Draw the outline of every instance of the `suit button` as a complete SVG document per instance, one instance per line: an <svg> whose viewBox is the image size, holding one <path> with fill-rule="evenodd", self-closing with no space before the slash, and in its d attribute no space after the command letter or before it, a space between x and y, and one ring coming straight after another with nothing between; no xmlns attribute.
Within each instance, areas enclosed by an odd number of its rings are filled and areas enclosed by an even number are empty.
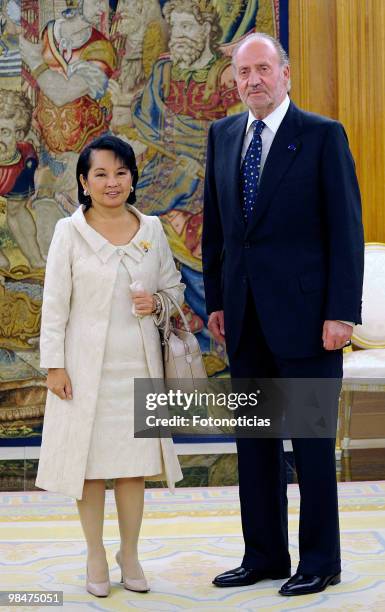
<svg viewBox="0 0 385 612"><path fill-rule="evenodd" d="M248 248L246 249L250 248L250 243L246 241L245 243L244 241L244 248Z"/></svg>

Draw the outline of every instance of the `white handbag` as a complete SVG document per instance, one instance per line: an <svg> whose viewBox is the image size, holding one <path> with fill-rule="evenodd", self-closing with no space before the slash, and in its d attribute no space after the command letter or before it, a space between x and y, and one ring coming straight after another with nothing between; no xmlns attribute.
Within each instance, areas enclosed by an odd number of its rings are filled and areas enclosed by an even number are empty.
<svg viewBox="0 0 385 612"><path fill-rule="evenodd" d="M160 291L156 293L161 301L161 312L159 316L155 321L160 332L163 356L164 374L165 380L177 380L193 381L207 378L207 374L205 368L201 351L198 340L190 330L188 322L176 299L165 291ZM181 318L184 329L179 329L172 325L171 318L171 314L172 310L171 305L177 310Z"/></svg>

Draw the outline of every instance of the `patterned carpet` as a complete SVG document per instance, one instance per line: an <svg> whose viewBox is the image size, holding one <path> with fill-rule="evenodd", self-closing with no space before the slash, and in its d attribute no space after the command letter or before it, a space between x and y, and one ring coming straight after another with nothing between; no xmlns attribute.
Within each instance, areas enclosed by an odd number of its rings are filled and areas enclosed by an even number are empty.
<svg viewBox="0 0 385 612"><path fill-rule="evenodd" d="M282 581L264 581L255 586L233 589L218 589L211 584L212 577L239 564L242 554L238 497L236 487L179 489L174 497L165 490L151 489L146 491L146 508L141 541L140 556L152 590L145 595L125 591L118 583L119 573L113 556L118 546L118 531L112 492L108 492L106 510L105 539L112 580L112 593L107 599L97 599L85 592L85 548L73 501L62 496L40 492L2 494L0 498L0 590L64 590L64 608L70 612L81 610L116 610L179 611L220 609L225 612L238 610L251 611L321 610L325 612L385 612L385 482L339 483L343 558L343 582L321 594L287 599L276 594ZM293 568L298 561L296 532L298 520L299 494L296 485L289 485L289 523Z"/></svg>

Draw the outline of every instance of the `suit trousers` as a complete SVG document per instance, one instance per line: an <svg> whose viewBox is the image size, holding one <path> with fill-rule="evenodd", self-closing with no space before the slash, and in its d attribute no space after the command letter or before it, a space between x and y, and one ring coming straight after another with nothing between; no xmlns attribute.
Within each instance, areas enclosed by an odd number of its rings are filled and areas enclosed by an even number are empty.
<svg viewBox="0 0 385 612"><path fill-rule="evenodd" d="M283 440L270 438L238 438L237 443L241 516L245 550L242 566L260 570L287 571L291 565L288 543L288 516L286 471L283 447ZM297 571L304 574L330 575L340 571L340 547L335 452L335 438L292 438L292 444L301 498L299 528L299 565ZM302 359L282 359L270 351L263 334L250 289L238 348L229 357L231 375L235 378L257 377L298 378L342 378L342 350L326 351L318 356ZM334 410L338 411L338 398L336 394Z"/></svg>

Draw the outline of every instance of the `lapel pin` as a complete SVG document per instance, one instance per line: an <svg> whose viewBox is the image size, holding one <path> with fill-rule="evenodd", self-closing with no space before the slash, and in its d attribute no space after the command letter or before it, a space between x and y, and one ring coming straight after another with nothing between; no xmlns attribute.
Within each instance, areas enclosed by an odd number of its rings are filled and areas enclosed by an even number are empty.
<svg viewBox="0 0 385 612"><path fill-rule="evenodd" d="M289 144L288 146L288 150L292 151L296 151L296 147L297 148L295 144Z"/></svg>

